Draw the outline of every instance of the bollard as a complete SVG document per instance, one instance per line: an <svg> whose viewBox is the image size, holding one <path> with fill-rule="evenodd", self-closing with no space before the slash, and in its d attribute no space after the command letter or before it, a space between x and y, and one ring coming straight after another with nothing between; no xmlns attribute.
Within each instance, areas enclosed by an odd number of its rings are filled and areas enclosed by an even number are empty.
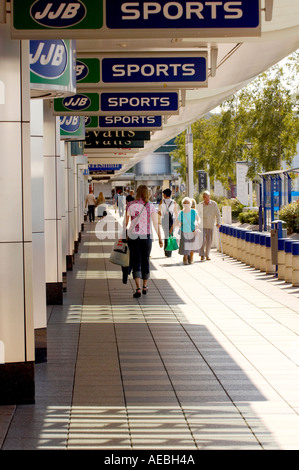
<svg viewBox="0 0 299 470"><path fill-rule="evenodd" d="M219 241L218 251L221 251L221 246L223 250L223 231L224 229L222 224L219 228L219 237L220 243Z"/></svg>
<svg viewBox="0 0 299 470"><path fill-rule="evenodd" d="M262 233L260 235L260 271L265 272L266 272L266 234Z"/></svg>
<svg viewBox="0 0 299 470"><path fill-rule="evenodd" d="M237 235L238 229L234 227L232 230L232 239L233 237L232 244L232 256L235 260L237 257Z"/></svg>
<svg viewBox="0 0 299 470"><path fill-rule="evenodd" d="M241 234L241 252L240 254L241 258L241 262L245 263L246 247L246 235L247 231L244 229L242 229Z"/></svg>
<svg viewBox="0 0 299 470"><path fill-rule="evenodd" d="M271 242L271 237L270 235L266 235L265 240L265 244L266 250L265 248L266 260L266 273L269 274L275 274L276 272L276 265L272 264Z"/></svg>
<svg viewBox="0 0 299 470"><path fill-rule="evenodd" d="M237 231L237 246L236 259L239 261L241 261L242 245L242 239L241 237L243 229L242 228L238 228Z"/></svg>
<svg viewBox="0 0 299 470"><path fill-rule="evenodd" d="M255 242L255 232L251 232L250 235L250 252L249 263L251 267L255 267L255 251L256 247Z"/></svg>
<svg viewBox="0 0 299 470"><path fill-rule="evenodd" d="M228 244L227 246L228 256L232 256L233 248L233 227L229 227L228 232Z"/></svg>
<svg viewBox="0 0 299 470"><path fill-rule="evenodd" d="M246 265L250 265L250 236L251 232L249 231L247 231L245 237L245 263Z"/></svg>
<svg viewBox="0 0 299 470"><path fill-rule="evenodd" d="M292 285L295 287L299 287L299 242L294 242L292 245Z"/></svg>
<svg viewBox="0 0 299 470"><path fill-rule="evenodd" d="M282 238L278 239L278 264L277 275L278 279L283 280L285 279L285 238Z"/></svg>
<svg viewBox="0 0 299 470"><path fill-rule="evenodd" d="M293 241L289 239L285 241L285 282L290 283L292 282L292 247Z"/></svg>
<svg viewBox="0 0 299 470"><path fill-rule="evenodd" d="M227 229L227 225L221 225L221 235L222 250L226 255L226 246L227 242L226 240L227 234L226 236Z"/></svg>
<svg viewBox="0 0 299 470"><path fill-rule="evenodd" d="M228 256L229 251L230 235L230 226L226 226L225 233L225 254L227 254Z"/></svg>
<svg viewBox="0 0 299 470"><path fill-rule="evenodd" d="M260 269L260 233L256 232L254 237L255 247L255 258L254 263L255 269Z"/></svg>

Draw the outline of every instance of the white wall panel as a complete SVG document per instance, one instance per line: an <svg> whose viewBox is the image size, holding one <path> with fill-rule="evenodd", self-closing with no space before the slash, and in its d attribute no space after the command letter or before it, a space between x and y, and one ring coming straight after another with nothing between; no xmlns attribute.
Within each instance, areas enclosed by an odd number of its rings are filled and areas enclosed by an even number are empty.
<svg viewBox="0 0 299 470"><path fill-rule="evenodd" d="M43 100L42 100L35 99L30 101L30 110L31 108L30 117L30 135L32 136L36 136L43 137L44 130L43 115Z"/></svg>
<svg viewBox="0 0 299 470"><path fill-rule="evenodd" d="M0 341L3 341L5 348L5 358L6 362L23 362L25 359L24 315L24 293L23 260L23 243L0 243L0 257L1 261L0 280Z"/></svg>
<svg viewBox="0 0 299 470"><path fill-rule="evenodd" d="M61 251L58 246L61 242L59 238L61 231L60 227L57 226L57 220L45 220L45 235L46 257L45 265L46 269L46 283L57 282L62 282L61 263L59 258L58 260L58 256L61 256Z"/></svg>
<svg viewBox="0 0 299 470"><path fill-rule="evenodd" d="M56 191L56 158L53 156L46 156L44 159L44 163L45 181L44 179L45 190L44 213L45 219L56 219L57 212Z"/></svg>
<svg viewBox="0 0 299 470"><path fill-rule="evenodd" d="M32 252L33 260L33 271L34 275L33 294L34 323L34 328L45 328L47 324L46 299L45 272L45 242L44 233L33 233L33 254Z"/></svg>
<svg viewBox="0 0 299 470"><path fill-rule="evenodd" d="M34 325L33 302L33 265L32 242L30 243L26 243L22 246L24 246L24 289L26 293L24 300L25 308L25 327L26 349L26 361L34 361L35 359Z"/></svg>
<svg viewBox="0 0 299 470"><path fill-rule="evenodd" d="M20 123L9 123L3 122L0 127L0 132L1 152L2 156L0 159L0 220L7 222L1 224L0 238L0 242L7 241L18 241L22 240L22 178L21 173L22 169L21 160L21 127Z"/></svg>
<svg viewBox="0 0 299 470"><path fill-rule="evenodd" d="M31 137L31 177L32 199L32 232L44 232L44 169L43 146L43 137Z"/></svg>

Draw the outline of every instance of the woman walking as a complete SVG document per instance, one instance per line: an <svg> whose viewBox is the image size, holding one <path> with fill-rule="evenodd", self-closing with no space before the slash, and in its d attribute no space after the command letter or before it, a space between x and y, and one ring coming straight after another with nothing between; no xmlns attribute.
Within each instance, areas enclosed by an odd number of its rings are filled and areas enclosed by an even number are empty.
<svg viewBox="0 0 299 470"><path fill-rule="evenodd" d="M144 185L140 185L137 189L136 195L136 199L128 204L126 214L126 227L130 223L128 230L128 241L130 252L130 262L136 286L136 291L133 295L134 299L141 296L141 278L143 283L142 288L142 294L147 294L147 285L150 274L149 258L152 246L152 238L151 221L159 238L159 244L161 248L163 244L158 223L158 219L155 207L149 200L148 188Z"/></svg>
<svg viewBox="0 0 299 470"><path fill-rule="evenodd" d="M104 196L102 191L101 193L100 191L97 201L97 205L98 211L97 213L99 218L101 219L106 215L107 215L106 201Z"/></svg>
<svg viewBox="0 0 299 470"><path fill-rule="evenodd" d="M177 220L180 226L181 230L180 244L179 249L179 254L183 255L183 264L193 264L193 256L194 252L199 252L201 244L201 240L199 226L200 219L196 210L192 208L192 199L185 197L182 201L183 206L183 210L179 214Z"/></svg>

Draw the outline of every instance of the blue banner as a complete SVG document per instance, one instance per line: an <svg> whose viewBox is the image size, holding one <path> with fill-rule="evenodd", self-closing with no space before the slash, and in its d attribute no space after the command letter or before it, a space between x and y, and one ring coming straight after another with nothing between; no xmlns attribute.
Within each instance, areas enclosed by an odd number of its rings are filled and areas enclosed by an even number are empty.
<svg viewBox="0 0 299 470"><path fill-rule="evenodd" d="M181 0L171 1L167 0L130 2L123 0L110 0L106 2L106 23L109 29L167 29L171 28L190 29L202 29L255 28L259 26L260 18L259 0L220 1L216 0L202 1L201 2Z"/></svg>
<svg viewBox="0 0 299 470"><path fill-rule="evenodd" d="M179 106L178 99L178 92L138 92L134 93L132 92L128 93L124 92L108 93L103 92L100 97L101 103L101 111L106 112L113 112L116 114L119 112L136 112L134 113L143 112L149 113L156 112L164 112L177 111Z"/></svg>
<svg viewBox="0 0 299 470"><path fill-rule="evenodd" d="M98 123L100 128L122 128L126 129L137 128L162 128L162 116L139 116L133 115L131 116L99 116L99 121Z"/></svg>
<svg viewBox="0 0 299 470"><path fill-rule="evenodd" d="M91 171L108 171L119 170L123 167L122 166L121 164L89 164L88 166L88 170Z"/></svg>
<svg viewBox="0 0 299 470"><path fill-rule="evenodd" d="M206 71L206 57L173 57L163 58L147 57L145 58L104 58L102 61L102 81L105 83L116 83L165 82L185 82L189 83L196 82L203 82L207 80Z"/></svg>

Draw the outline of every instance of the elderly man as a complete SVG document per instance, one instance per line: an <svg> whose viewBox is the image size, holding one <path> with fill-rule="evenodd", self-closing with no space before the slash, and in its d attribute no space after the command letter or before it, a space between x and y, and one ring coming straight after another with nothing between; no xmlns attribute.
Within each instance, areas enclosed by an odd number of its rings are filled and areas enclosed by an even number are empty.
<svg viewBox="0 0 299 470"><path fill-rule="evenodd" d="M204 260L206 256L206 260L210 260L209 256L212 242L215 220L217 228L219 228L221 219L220 212L217 204L215 201L211 200L209 191L205 191L203 194L203 201L199 204L198 208L199 214L202 220L203 234L203 242L200 251L201 260Z"/></svg>

